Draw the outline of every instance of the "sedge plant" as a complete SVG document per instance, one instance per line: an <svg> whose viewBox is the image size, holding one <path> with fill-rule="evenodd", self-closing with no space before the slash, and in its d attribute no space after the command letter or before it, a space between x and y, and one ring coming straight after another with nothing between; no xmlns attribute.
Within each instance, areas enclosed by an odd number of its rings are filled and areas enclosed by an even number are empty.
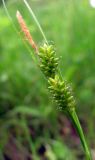
<svg viewBox="0 0 95 160"><path fill-rule="evenodd" d="M91 154L87 143L81 126L79 119L76 112L76 104L74 96L72 92L72 89L70 85L63 79L62 74L60 74L59 63L59 59L56 54L56 51L54 45L48 43L48 40L47 40L45 35L34 13L26 0L23 0L26 6L31 14L37 25L44 39L44 42L39 48L36 44L33 40L33 39L27 26L20 12L18 11L17 10L16 16L18 21L20 25L20 27L25 37L28 41L30 45L34 50L36 54L38 57L38 64L41 70L46 78L48 84L48 88L53 98L55 104L56 103L57 105L59 110L62 112L71 119L74 126L78 134L83 147L85 152L86 160L92 160ZM4 0L3 1L4 6L6 10L6 8Z"/></svg>
<svg viewBox="0 0 95 160"><path fill-rule="evenodd" d="M39 66L44 75L45 76L48 83L48 88L53 98L55 103L57 103L58 108L66 114L72 121L77 131L84 149L86 157L86 160L91 160L91 155L86 141L84 135L82 128L77 115L76 112L76 105L74 97L72 91L71 86L65 82L60 74L58 66L59 62L59 58L57 58L55 49L54 45L48 43L45 38L45 43L39 47L37 46L33 40L29 30L26 25L26 24L19 11L17 11L17 15L16 15L22 31L32 47L34 49L38 56L39 60Z"/></svg>

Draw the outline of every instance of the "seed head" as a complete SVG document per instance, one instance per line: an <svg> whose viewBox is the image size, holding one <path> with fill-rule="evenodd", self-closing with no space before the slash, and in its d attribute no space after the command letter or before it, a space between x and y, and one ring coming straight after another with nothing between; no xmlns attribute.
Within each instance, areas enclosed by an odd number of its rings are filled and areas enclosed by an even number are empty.
<svg viewBox="0 0 95 160"><path fill-rule="evenodd" d="M40 59L40 67L42 71L45 75L47 78L52 77L54 77L57 71L58 67L58 58L56 58L56 54L55 49L53 45L51 45L44 43L44 45L40 47L39 46L39 51L38 55Z"/></svg>
<svg viewBox="0 0 95 160"><path fill-rule="evenodd" d="M63 110L68 111L68 110L70 111L75 109L75 100L72 93L71 88L64 80L60 80L59 76L57 75L53 78L49 78L48 83L49 83L49 87L48 87L51 93L54 100L55 101L56 101L58 106L62 108Z"/></svg>

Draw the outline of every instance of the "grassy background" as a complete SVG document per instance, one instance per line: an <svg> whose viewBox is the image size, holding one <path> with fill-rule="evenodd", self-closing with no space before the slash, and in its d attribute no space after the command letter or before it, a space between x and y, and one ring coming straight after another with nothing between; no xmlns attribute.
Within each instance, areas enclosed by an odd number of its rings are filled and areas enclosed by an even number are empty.
<svg viewBox="0 0 95 160"><path fill-rule="evenodd" d="M47 89L47 85L45 80L37 65L33 60L33 58L29 52L30 48L33 54L33 50L28 45L28 50L25 46L26 40L22 36L15 15L17 10L19 9L25 19L34 38L38 45L43 44L43 39L33 19L22 1L11 1L9 0L7 4L8 9L19 33L16 33L4 10L1 5L0 12L0 126L1 124L0 133L0 152L1 158L8 156L13 160L18 159L27 159L27 156L34 156L34 159L43 159L46 157L51 160L62 160L60 159L72 160L77 159L82 159L82 155L83 155L79 140L72 126L63 114L58 112L55 108L55 104L52 103L52 99L49 94ZM95 43L94 45L95 37L95 23L94 19L95 15L95 9L90 6L89 1L67 0L69 1L61 0L58 1L54 0L49 0L43 1L41 0L29 1L29 2L35 13L46 35L47 39L55 44L58 56L60 56L60 67L63 77L70 82L73 87L77 103L76 109L79 116L86 135L91 148L94 150L95 146L95 142L93 140L95 137L95 128L94 124L95 114L95 100L94 96L95 90ZM12 152L11 146L13 146L16 145L15 149ZM14 152L18 155L15 159ZM75 142L73 142L75 138Z"/></svg>

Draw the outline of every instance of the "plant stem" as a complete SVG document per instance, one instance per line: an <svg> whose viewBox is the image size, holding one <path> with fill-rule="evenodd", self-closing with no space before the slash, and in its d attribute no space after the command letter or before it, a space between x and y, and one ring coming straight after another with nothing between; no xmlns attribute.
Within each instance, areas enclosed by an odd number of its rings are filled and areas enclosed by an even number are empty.
<svg viewBox="0 0 95 160"><path fill-rule="evenodd" d="M71 119L74 125L74 127L75 127L80 138L80 140L84 149L86 157L86 160L92 160L90 150L89 152L89 148L86 141L82 128L77 115L75 109L74 111L70 112L72 111L69 112L69 116Z"/></svg>

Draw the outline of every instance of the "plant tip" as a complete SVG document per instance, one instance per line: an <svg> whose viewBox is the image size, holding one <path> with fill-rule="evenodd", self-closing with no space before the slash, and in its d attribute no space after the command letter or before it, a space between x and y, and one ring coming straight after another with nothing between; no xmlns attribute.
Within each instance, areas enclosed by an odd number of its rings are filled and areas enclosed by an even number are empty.
<svg viewBox="0 0 95 160"><path fill-rule="evenodd" d="M17 10L16 14L16 18L17 17L21 16L20 12Z"/></svg>

